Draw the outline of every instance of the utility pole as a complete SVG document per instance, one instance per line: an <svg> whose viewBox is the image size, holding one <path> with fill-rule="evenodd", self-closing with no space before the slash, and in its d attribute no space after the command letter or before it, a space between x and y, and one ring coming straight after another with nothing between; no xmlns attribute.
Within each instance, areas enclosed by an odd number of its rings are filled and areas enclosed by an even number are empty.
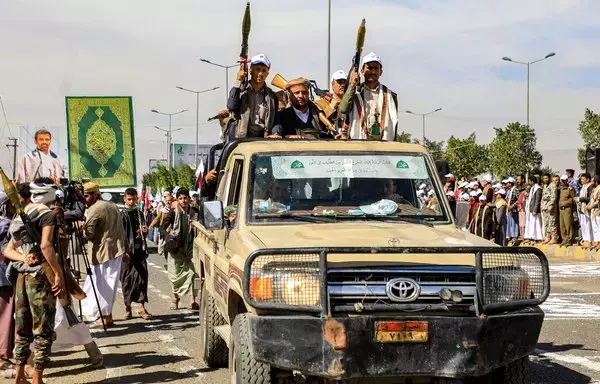
<svg viewBox="0 0 600 384"><path fill-rule="evenodd" d="M422 144L424 147L426 138L425 131L425 117L429 115L437 112L442 110L442 108L438 108L436 109L426 113L420 113L414 112L410 110L406 110L405 113L423 117L422 118Z"/></svg>
<svg viewBox="0 0 600 384"><path fill-rule="evenodd" d="M7 144L6 147L9 148L13 147L13 180L16 180L16 169L17 153L17 149L18 145L17 142L17 138L15 138L9 137L8 140L12 141L12 144Z"/></svg>
<svg viewBox="0 0 600 384"><path fill-rule="evenodd" d="M199 94L215 90L220 87L215 87L208 89L200 91L190 89L179 86L176 86L177 89L188 92L196 94L196 118L195 151L195 166L198 167L198 148L199 142L198 144L199 136Z"/></svg>
<svg viewBox="0 0 600 384"><path fill-rule="evenodd" d="M172 132L181 130L181 128L172 131L172 116L180 114L187 111L187 109L172 113L167 113L161 112L155 109L152 109L151 112L170 117L169 118L169 127L168 131L156 126L154 127L166 133L167 139L167 148L168 166L173 168L173 160L171 144L171 136Z"/></svg>

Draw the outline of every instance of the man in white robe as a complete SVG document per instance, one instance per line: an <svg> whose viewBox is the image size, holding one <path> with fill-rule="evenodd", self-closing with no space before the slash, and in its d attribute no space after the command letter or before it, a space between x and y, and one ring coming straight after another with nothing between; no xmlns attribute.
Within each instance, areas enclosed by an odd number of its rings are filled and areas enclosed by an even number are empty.
<svg viewBox="0 0 600 384"><path fill-rule="evenodd" d="M579 192L579 196L576 198L579 218L582 241L584 247L588 247L596 240L593 238L592 225L589 206L590 204L593 187L591 181L591 176L588 172L581 175L580 179L582 186Z"/></svg>
<svg viewBox="0 0 600 384"><path fill-rule="evenodd" d="M541 213L541 204L542 190L539 185L539 181L536 176L532 176L529 181L530 185L530 189L526 204L526 225L524 238L527 240L539 241L543 240Z"/></svg>
<svg viewBox="0 0 600 384"><path fill-rule="evenodd" d="M92 270L92 276L87 276L83 289L88 297L81 302L83 314L87 319L102 321L101 316L105 325L109 326L113 324L112 310L116 296L116 290L120 278L121 258L125 252L125 242L123 225L119 209L114 203L101 200L98 183L88 182L84 184L84 196L88 209L86 213L86 221L83 227L83 234L87 241L87 254ZM99 310L95 295L97 295L101 312Z"/></svg>
<svg viewBox="0 0 600 384"><path fill-rule="evenodd" d="M361 61L361 73L365 78L364 84L358 85L361 76L353 70L350 77L350 84L343 97L339 107L340 113L347 116L346 120L342 129L342 138L365 140L372 140L395 141L398 125L398 106L397 95L378 81L383 73L382 58L374 53L368 53Z"/></svg>

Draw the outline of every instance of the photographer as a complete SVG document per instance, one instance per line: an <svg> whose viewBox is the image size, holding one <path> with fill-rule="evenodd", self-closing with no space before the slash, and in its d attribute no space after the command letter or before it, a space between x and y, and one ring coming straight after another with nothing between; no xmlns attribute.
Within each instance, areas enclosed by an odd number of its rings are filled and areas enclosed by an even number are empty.
<svg viewBox="0 0 600 384"><path fill-rule="evenodd" d="M17 270L16 279L13 283L16 294L16 309L15 316L17 335L14 352L17 363L16 376L16 383L26 382L25 365L30 355L30 344L34 343L35 350L34 369L32 376L34 384L41 384L44 369L49 360L51 350L56 307L56 298L64 288L61 271L55 254L53 239L55 220L48 207L38 202L31 203L31 193L29 184L22 184L18 187L20 202L31 224L33 235L40 235L40 240L32 238L28 232L20 216L16 217L10 227L11 239L7 245L3 255L12 262L10 268ZM54 280L49 282L40 264L44 258L54 273ZM39 249L34 248L36 244L40 244Z"/></svg>

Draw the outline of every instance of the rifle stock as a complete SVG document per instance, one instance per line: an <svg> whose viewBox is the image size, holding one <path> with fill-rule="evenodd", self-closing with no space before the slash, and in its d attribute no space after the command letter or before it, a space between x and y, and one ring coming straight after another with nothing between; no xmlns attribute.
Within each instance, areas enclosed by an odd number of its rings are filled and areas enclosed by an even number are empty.
<svg viewBox="0 0 600 384"><path fill-rule="evenodd" d="M285 90L286 87L288 82L284 77L279 74L275 74L274 78L272 79L271 84L272 85L283 90Z"/></svg>

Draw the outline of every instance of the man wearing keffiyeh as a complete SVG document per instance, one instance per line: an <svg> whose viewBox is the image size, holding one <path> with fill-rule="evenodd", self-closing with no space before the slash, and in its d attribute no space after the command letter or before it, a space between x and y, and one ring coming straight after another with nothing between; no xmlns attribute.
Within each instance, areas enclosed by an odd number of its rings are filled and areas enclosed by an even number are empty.
<svg viewBox="0 0 600 384"><path fill-rule="evenodd" d="M122 285L123 296L126 309L125 319L132 319L132 313L131 304L134 302L139 304L138 313L143 319L148 320L152 318L151 314L147 312L144 304L148 302L148 272L147 259L148 255L146 242L144 237L148 230L141 219L142 213L137 206L138 199L137 192L134 188L127 188L124 195L124 199L125 207L121 211L125 233L125 252L121 268L120 280Z"/></svg>

